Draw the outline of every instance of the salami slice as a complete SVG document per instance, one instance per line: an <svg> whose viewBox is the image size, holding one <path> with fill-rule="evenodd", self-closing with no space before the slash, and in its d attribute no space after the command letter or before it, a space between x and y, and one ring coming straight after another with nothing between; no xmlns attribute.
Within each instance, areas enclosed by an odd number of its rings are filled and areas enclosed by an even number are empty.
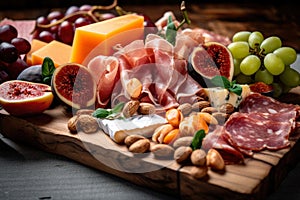
<svg viewBox="0 0 300 200"><path fill-rule="evenodd" d="M284 148L290 145L288 138L292 128L291 122L284 122L271 120L271 116L265 116L260 113L250 113L252 114L236 112L231 115L224 125L224 129L223 136L231 145L241 150L259 151L265 149L276 150Z"/></svg>
<svg viewBox="0 0 300 200"><path fill-rule="evenodd" d="M217 126L213 131L206 135L202 142L202 148L207 151L212 148L216 149L220 153L226 164L232 164L243 163L244 161L244 157L242 153L238 150L229 144L222 136L222 132L223 126Z"/></svg>
<svg viewBox="0 0 300 200"><path fill-rule="evenodd" d="M253 93L249 95L241 102L241 103L239 107L239 112L247 113L256 112L265 113L269 113L273 114L274 113L285 113L291 111L296 111L298 117L300 108L298 105L283 103L271 97L266 96L259 93Z"/></svg>

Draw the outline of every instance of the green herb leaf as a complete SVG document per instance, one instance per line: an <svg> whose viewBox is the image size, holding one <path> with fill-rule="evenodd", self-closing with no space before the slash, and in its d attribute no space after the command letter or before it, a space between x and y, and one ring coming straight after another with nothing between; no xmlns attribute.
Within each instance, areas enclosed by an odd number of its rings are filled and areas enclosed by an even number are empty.
<svg viewBox="0 0 300 200"><path fill-rule="evenodd" d="M242 93L242 87L238 84L234 83L236 82L234 80L231 84L230 88L228 88L229 91L234 93L238 95L241 95Z"/></svg>
<svg viewBox="0 0 300 200"><path fill-rule="evenodd" d="M172 19L172 16L169 16L168 21L166 32L166 40L172 44L174 47L176 39L177 31L176 27Z"/></svg>
<svg viewBox="0 0 300 200"><path fill-rule="evenodd" d="M56 68L55 69L54 63L51 58L47 57L45 57L42 64L42 76L43 82L49 85L51 84L51 79L54 72Z"/></svg>
<svg viewBox="0 0 300 200"><path fill-rule="evenodd" d="M124 102L122 102L118 103L115 107L112 108L112 113L117 113L121 112L125 104Z"/></svg>
<svg viewBox="0 0 300 200"><path fill-rule="evenodd" d="M234 93L238 95L241 95L242 91L242 87L238 84L237 85L235 80L231 82L225 77L223 76L218 75L214 77L211 80L211 81L215 86L224 88L229 90L229 91Z"/></svg>
<svg viewBox="0 0 300 200"><path fill-rule="evenodd" d="M192 142L190 146L193 150L200 149L202 145L202 142L204 138L206 135L204 130L202 129L200 130L198 130L195 134L193 138Z"/></svg>
<svg viewBox="0 0 300 200"><path fill-rule="evenodd" d="M124 102L120 102L120 103L116 105L116 106L111 109L97 108L92 114L93 117L104 119L104 118L109 119L114 119L120 116L120 114L125 104Z"/></svg>
<svg viewBox="0 0 300 200"><path fill-rule="evenodd" d="M215 86L220 87L227 89L230 88L230 82L227 78L223 76L218 75L214 77L213 77L211 81Z"/></svg>
<svg viewBox="0 0 300 200"><path fill-rule="evenodd" d="M107 109L101 108L97 108L92 114L93 117L100 118L102 119L108 117L112 112L112 111Z"/></svg>

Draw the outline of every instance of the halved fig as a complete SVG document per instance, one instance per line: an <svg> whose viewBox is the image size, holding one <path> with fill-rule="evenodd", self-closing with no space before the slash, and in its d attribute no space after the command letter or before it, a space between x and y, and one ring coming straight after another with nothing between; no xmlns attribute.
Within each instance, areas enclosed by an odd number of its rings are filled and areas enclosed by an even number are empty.
<svg viewBox="0 0 300 200"><path fill-rule="evenodd" d="M214 77L217 75L225 76L229 81L232 81L234 71L234 67L233 58L230 52L227 47L220 43L216 42L208 42L200 46L195 47L190 56L189 60L188 71L191 76L203 87L208 87L213 86L210 81Z"/></svg>
<svg viewBox="0 0 300 200"><path fill-rule="evenodd" d="M30 115L39 114L43 112L50 107L53 101L54 96L49 85L19 80L13 80L4 82L0 86L0 104L3 108L5 110L10 114L16 116L23 116Z"/></svg>
<svg viewBox="0 0 300 200"><path fill-rule="evenodd" d="M82 65L75 63L66 63L56 68L54 72L52 77L51 84L52 89L57 97L66 105L72 108L77 109L89 108L95 104L96 96L96 84L91 72L88 68Z"/></svg>

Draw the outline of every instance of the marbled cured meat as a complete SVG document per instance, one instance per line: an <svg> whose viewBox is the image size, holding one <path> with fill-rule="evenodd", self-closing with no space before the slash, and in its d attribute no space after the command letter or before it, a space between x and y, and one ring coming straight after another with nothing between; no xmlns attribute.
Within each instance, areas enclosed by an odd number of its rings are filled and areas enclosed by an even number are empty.
<svg viewBox="0 0 300 200"><path fill-rule="evenodd" d="M202 149L206 150L207 151L212 148L216 149L220 153L226 164L230 164L243 163L244 161L244 156L239 150L235 148L226 140L222 137L223 131L223 126L221 126L217 125L215 129L211 132L208 133L205 137L202 142Z"/></svg>
<svg viewBox="0 0 300 200"><path fill-rule="evenodd" d="M252 151L259 151L265 149L276 150L284 148L290 145L288 138L291 131L292 127L291 123L287 121L282 121L282 122L262 117L260 113L245 113L235 112L229 118L224 125L223 136L233 147L237 148L241 151L245 150ZM254 117L254 115L259 115L258 117Z"/></svg>
<svg viewBox="0 0 300 200"><path fill-rule="evenodd" d="M254 112L269 113L285 113L291 111L296 111L298 116L299 114L300 107L297 105L284 103L280 102L273 98L263 95L259 93L253 93L249 95L241 102L241 103L239 107L239 112L248 113Z"/></svg>

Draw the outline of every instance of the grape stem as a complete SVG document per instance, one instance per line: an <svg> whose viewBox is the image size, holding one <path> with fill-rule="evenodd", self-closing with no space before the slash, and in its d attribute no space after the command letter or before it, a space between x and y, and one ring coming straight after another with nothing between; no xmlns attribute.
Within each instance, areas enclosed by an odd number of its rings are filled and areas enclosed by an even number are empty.
<svg viewBox="0 0 300 200"><path fill-rule="evenodd" d="M110 10L116 7L117 5L117 0L114 0L112 4L107 6L97 5L96 6L92 6L91 10L87 11L78 11L74 13L72 13L62 18L61 19L54 22L46 25L38 24L36 23L35 29L33 30L36 30L36 28L41 28L46 29L62 23L64 21L65 21L70 18L76 16L88 16L95 22L99 22L101 19L101 15L99 20L98 18L97 18L95 13L98 11L105 10Z"/></svg>

